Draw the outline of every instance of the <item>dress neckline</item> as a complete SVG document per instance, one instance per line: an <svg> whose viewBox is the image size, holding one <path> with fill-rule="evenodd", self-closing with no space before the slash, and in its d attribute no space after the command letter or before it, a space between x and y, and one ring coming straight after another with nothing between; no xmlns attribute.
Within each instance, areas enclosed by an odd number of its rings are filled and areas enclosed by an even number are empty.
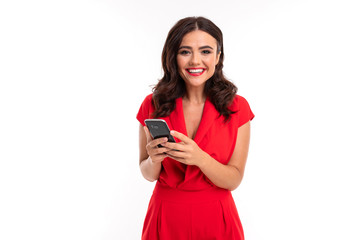
<svg viewBox="0 0 360 240"><path fill-rule="evenodd" d="M203 106L201 115L200 122L197 129L196 130L194 137L195 138L192 138L188 135L186 123L185 119L184 108L183 109L184 105L183 102L184 98L182 97L180 97L180 103L181 115L183 116L182 120L183 118L183 123L186 135L187 136L193 140L195 139L201 124L202 124L204 113L205 108L207 104L206 104L208 100L208 97L205 99L204 106Z"/></svg>
<svg viewBox="0 0 360 240"><path fill-rule="evenodd" d="M201 118L198 128L196 132L193 140L198 143L200 142L214 121L219 115L219 114L210 100L208 96L205 101ZM183 107L183 97L180 97L176 99L176 108L178 119L178 124L179 130L183 132L188 137L184 114Z"/></svg>

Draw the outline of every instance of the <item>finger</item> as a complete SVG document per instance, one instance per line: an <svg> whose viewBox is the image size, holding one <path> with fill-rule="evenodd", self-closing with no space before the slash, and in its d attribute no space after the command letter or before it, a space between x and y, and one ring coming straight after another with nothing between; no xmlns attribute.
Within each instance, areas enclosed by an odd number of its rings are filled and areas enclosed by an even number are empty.
<svg viewBox="0 0 360 240"><path fill-rule="evenodd" d="M177 138L183 142L186 143L190 142L191 139L189 138L185 135L181 133L174 130L172 130L171 129L170 134L173 136Z"/></svg>
<svg viewBox="0 0 360 240"><path fill-rule="evenodd" d="M147 126L144 126L144 130L146 135L147 142L149 143L152 139L152 138L148 129Z"/></svg>
<svg viewBox="0 0 360 240"><path fill-rule="evenodd" d="M171 157L178 158L182 158L183 160L186 156L186 153L179 151L174 150L170 150L166 152L167 155Z"/></svg>
<svg viewBox="0 0 360 240"><path fill-rule="evenodd" d="M169 157L165 154L160 154L158 155L152 156L151 158L152 162L158 163L156 162L161 162L167 157Z"/></svg>
<svg viewBox="0 0 360 240"><path fill-rule="evenodd" d="M186 164L186 162L184 158L177 157L173 156L171 156L168 154L167 154L169 158L170 156L170 158L182 163Z"/></svg>
<svg viewBox="0 0 360 240"><path fill-rule="evenodd" d="M165 137L161 138L159 138L157 139L152 140L147 144L152 148L153 148L160 144L164 144L169 140Z"/></svg>
<svg viewBox="0 0 360 240"><path fill-rule="evenodd" d="M164 146L171 150L185 151L185 147L186 148L184 144L182 143L177 143L167 142L162 145Z"/></svg>
<svg viewBox="0 0 360 240"><path fill-rule="evenodd" d="M153 162L157 162L161 161L165 158L169 156L165 152L169 150L165 148L149 148L148 151L148 155L149 155Z"/></svg>
<svg viewBox="0 0 360 240"><path fill-rule="evenodd" d="M155 155L164 154L168 154L165 152L169 152L167 151L171 150L164 147L161 147L157 148L153 148L151 151L152 154Z"/></svg>

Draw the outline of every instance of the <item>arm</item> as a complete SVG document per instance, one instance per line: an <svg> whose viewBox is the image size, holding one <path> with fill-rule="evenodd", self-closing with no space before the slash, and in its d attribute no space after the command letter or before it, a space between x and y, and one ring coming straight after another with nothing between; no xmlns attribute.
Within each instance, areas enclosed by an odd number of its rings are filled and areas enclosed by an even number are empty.
<svg viewBox="0 0 360 240"><path fill-rule="evenodd" d="M221 163L214 159L208 154L200 149L195 142L191 139L180 133L176 132L172 135L183 141L180 143L170 143L168 142L164 144L167 148L181 150L179 151L174 151L170 150L166 153L173 158L185 164L198 166L201 170L216 186L234 191L240 184L243 177L248 153L250 137L250 122L249 122L238 128L238 133L235 147L232 156L227 165Z"/></svg>
<svg viewBox="0 0 360 240"><path fill-rule="evenodd" d="M140 124L139 133L139 164L141 172L145 179L152 182L158 179L160 174L161 168L161 163L167 155L165 154L166 148L158 148L157 145L162 144L167 141L167 138L161 138L152 140L148 129Z"/></svg>
<svg viewBox="0 0 360 240"><path fill-rule="evenodd" d="M238 128L238 132L237 137L235 148L231 157L227 165L222 164L209 156L202 161L202 163L199 167L208 178L217 186L231 190L235 190L240 184L243 178L244 174L245 167L248 154L250 135L250 122L249 122Z"/></svg>

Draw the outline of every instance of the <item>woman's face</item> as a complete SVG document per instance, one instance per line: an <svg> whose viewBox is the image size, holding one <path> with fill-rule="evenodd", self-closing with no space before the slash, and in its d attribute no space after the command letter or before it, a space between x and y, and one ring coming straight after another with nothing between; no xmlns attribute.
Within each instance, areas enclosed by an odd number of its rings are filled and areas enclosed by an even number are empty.
<svg viewBox="0 0 360 240"><path fill-rule="evenodd" d="M196 87L204 87L206 81L214 75L216 65L219 61L220 53L217 54L217 43L216 39L209 34L205 32L200 30L196 30L188 33L184 36L181 43L177 54L177 58L178 70L182 78L185 82L187 86Z"/></svg>

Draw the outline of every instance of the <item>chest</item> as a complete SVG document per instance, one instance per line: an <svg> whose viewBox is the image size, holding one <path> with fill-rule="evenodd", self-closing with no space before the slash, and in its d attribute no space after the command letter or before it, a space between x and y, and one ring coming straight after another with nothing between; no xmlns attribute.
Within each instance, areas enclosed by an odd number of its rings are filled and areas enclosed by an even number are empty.
<svg viewBox="0 0 360 240"><path fill-rule="evenodd" d="M184 117L186 128L187 134L190 138L194 139L199 126L201 121L203 112L204 104L196 105L197 106L192 106L184 104L183 109Z"/></svg>
<svg viewBox="0 0 360 240"><path fill-rule="evenodd" d="M224 118L220 117L214 106L207 100L204 105L196 107L187 106L187 103L180 98L178 98L176 104L176 108L169 116L164 118L167 122L170 128L185 134L194 140L202 150L206 152L218 161L226 165L232 154L236 142L237 126L237 117L234 115L229 122L224 123Z"/></svg>

